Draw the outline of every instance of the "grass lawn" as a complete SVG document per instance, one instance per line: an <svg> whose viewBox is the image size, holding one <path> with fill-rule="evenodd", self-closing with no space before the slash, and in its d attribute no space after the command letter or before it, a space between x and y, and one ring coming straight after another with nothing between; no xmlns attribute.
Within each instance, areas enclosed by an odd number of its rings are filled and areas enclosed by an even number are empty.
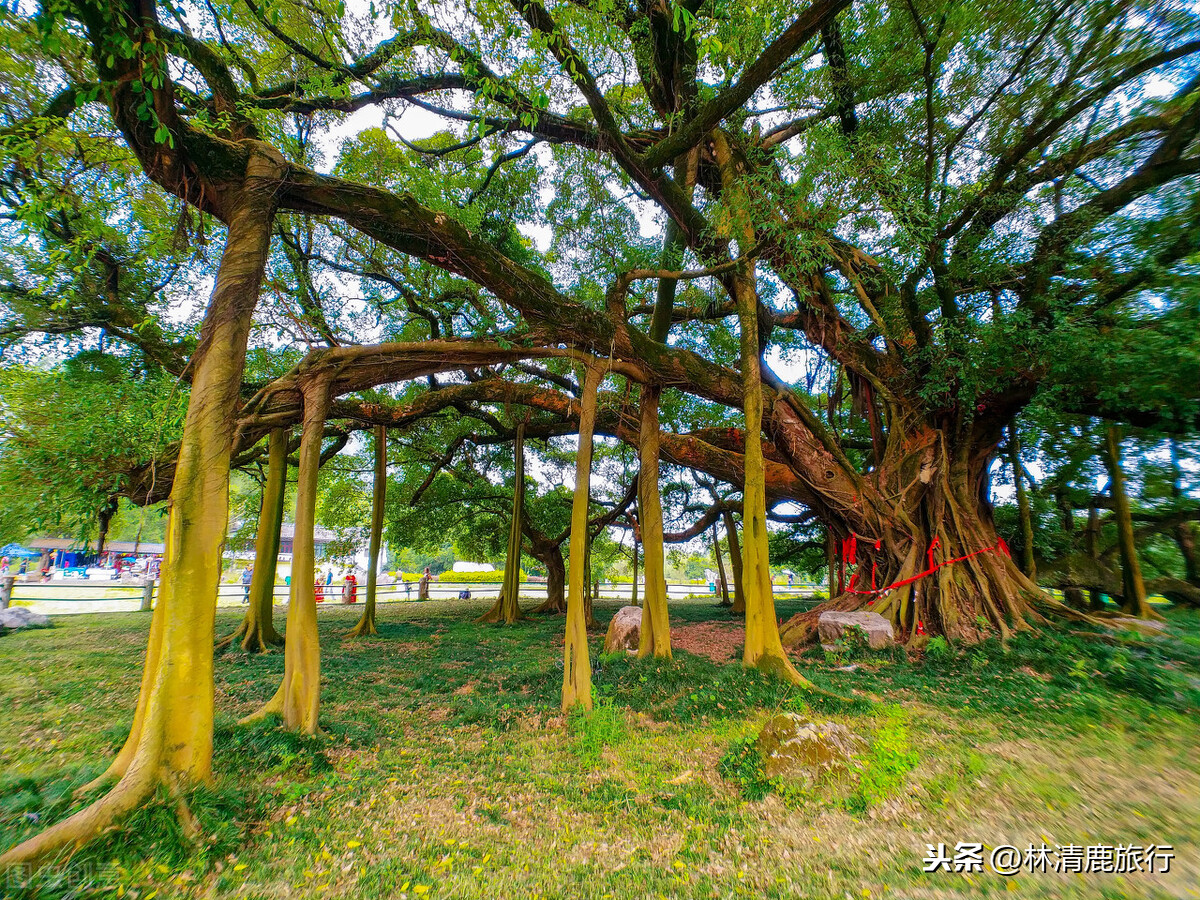
<svg viewBox="0 0 1200 900"><path fill-rule="evenodd" d="M837 697L812 698L720 659L739 642L727 614L700 600L674 603L673 620L682 647L673 663L596 660L597 712L587 720L560 716L562 619L537 618L511 627L472 625L486 603L434 602L382 606L379 638L344 640L358 608L324 607L320 617L323 658L322 739L300 740L268 724L243 729L234 722L270 696L282 675L283 655L225 654L217 659L216 784L187 798L204 831L197 845L184 840L170 802L145 808L66 865L0 883L6 897L488 898L827 897L1200 897L1200 619L1194 611L1171 612L1169 637L1112 640L1066 632L908 659L901 650L879 656L843 647L831 658L815 647L798 658L801 671ZM149 618L145 613L63 616L55 628L0 637L0 845L6 847L72 811L71 790L100 772L130 727ZM1172 844L1175 855L1169 874L922 873L927 843L1001 845ZM804 787L765 779L745 741L778 711L798 711L847 726L868 742L854 770ZM217 632L232 630L242 611L220 609ZM597 605L605 625L616 603Z"/></svg>

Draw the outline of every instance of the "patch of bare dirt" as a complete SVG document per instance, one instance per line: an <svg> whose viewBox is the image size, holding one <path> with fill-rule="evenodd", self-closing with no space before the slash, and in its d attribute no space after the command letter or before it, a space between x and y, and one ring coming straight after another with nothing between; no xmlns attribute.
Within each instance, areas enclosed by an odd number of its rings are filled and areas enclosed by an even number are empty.
<svg viewBox="0 0 1200 900"><path fill-rule="evenodd" d="M672 624L671 635L671 643L674 648L705 656L717 663L728 662L734 655L744 642L744 626L741 622L719 623L709 622L690 624Z"/></svg>

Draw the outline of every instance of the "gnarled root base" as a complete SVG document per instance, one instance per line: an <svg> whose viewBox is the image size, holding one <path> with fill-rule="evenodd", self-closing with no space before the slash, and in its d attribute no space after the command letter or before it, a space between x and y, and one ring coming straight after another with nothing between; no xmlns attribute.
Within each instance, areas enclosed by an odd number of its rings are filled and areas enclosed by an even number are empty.
<svg viewBox="0 0 1200 900"><path fill-rule="evenodd" d="M19 865L39 865L62 852L76 850L95 838L122 816L143 805L151 796L158 785L169 782L157 766L133 763L129 767L124 775L108 793L85 808L7 851L0 858L0 868Z"/></svg>
<svg viewBox="0 0 1200 900"><path fill-rule="evenodd" d="M280 647L284 645L284 638L277 631L272 624L259 621L251 622L248 615L234 632L217 642L214 648L216 652L222 652L230 648L235 642L239 643L242 650L248 653L264 653L275 647Z"/></svg>
<svg viewBox="0 0 1200 900"><path fill-rule="evenodd" d="M366 608L358 623L351 630L346 633L346 637L355 637L374 636L378 635L375 613L374 609Z"/></svg>
<svg viewBox="0 0 1200 900"><path fill-rule="evenodd" d="M534 614L566 614L566 609L565 599L559 597L548 597L545 601L530 611Z"/></svg>
<svg viewBox="0 0 1200 900"><path fill-rule="evenodd" d="M475 624L513 624L525 618L525 613L520 609L519 598L511 601L502 593L488 611L475 620Z"/></svg>

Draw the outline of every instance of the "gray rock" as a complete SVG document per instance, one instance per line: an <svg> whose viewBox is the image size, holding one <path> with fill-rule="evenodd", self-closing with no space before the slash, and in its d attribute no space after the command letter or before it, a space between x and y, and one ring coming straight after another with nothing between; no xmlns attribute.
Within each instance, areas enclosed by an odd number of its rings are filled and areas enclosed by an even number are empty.
<svg viewBox="0 0 1200 900"><path fill-rule="evenodd" d="M639 642L642 617L642 608L634 606L624 606L617 611L610 622L602 652L606 654L624 651L637 651Z"/></svg>
<svg viewBox="0 0 1200 900"><path fill-rule="evenodd" d="M853 755L866 749L865 741L842 725L830 722L813 721L795 713L784 713L775 716L766 723L757 740L756 747L763 760L764 773L769 777L777 776L795 780L810 781L822 773L830 770L848 768Z"/></svg>
<svg viewBox="0 0 1200 900"><path fill-rule="evenodd" d="M1113 620L1118 624L1127 629L1149 636L1164 635L1168 633L1168 627L1166 621L1138 618L1125 618Z"/></svg>
<svg viewBox="0 0 1200 900"><path fill-rule="evenodd" d="M14 630L28 628L38 628L51 627L52 623L48 616L35 612L24 607L12 607L5 609L0 609L0 628Z"/></svg>
<svg viewBox="0 0 1200 900"><path fill-rule="evenodd" d="M859 610L852 612L826 611L820 614L818 621L818 635L822 644L831 645L844 634L848 628L857 627L866 634L868 644L871 649L884 649L892 645L895 639L893 628L889 621L877 613Z"/></svg>

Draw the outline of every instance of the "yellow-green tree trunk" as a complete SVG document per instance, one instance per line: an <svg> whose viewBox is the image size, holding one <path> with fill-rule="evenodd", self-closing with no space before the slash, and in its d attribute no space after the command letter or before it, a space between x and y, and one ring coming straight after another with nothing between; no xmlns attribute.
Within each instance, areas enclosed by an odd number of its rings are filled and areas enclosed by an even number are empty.
<svg viewBox="0 0 1200 900"><path fill-rule="evenodd" d="M641 658L652 655L671 659L669 616L665 578L662 513L659 489L659 426L658 419L659 389L652 385L644 385L641 390L640 402L638 500L644 555L645 586L642 618L637 656Z"/></svg>
<svg viewBox="0 0 1200 900"><path fill-rule="evenodd" d="M1150 608L1138 557L1130 507L1120 453L1121 434L1117 425L1107 426L1105 434L1105 460L1110 476L1110 489L1117 529L1122 571L1123 597L1122 610L1130 614L1142 618L1157 618L1157 614Z"/></svg>
<svg viewBox="0 0 1200 900"><path fill-rule="evenodd" d="M743 666L769 672L797 684L806 683L785 654L778 631L769 566L768 534L766 520L765 464L761 439L763 406L761 384L761 369L754 262L749 260L730 277L739 323L745 430L743 505L743 577L746 609ZM714 145L723 187L739 246L746 252L756 244L747 199L736 170L728 141L722 132L714 131Z"/></svg>
<svg viewBox="0 0 1200 900"><path fill-rule="evenodd" d="M226 646L237 640L246 652L265 652L269 647L283 645L283 639L273 625L273 608L276 573L286 489L287 459L287 430L282 428L271 431L268 441L268 467L256 537L254 569L250 586L248 607L240 627L217 646Z"/></svg>
<svg viewBox="0 0 1200 900"><path fill-rule="evenodd" d="M314 540L316 493L323 434L330 402L330 380L328 374L322 373L303 384L303 426L299 456L291 589L287 621L284 674L279 689L270 701L244 721L251 721L272 714L281 714L285 728L314 736L318 732L320 653L315 592L316 569Z"/></svg>
<svg viewBox="0 0 1200 900"><path fill-rule="evenodd" d="M581 406L570 537L568 591L564 653L564 671L562 705L564 712L580 703L587 711L592 708L590 663L585 608L585 560L588 523L591 459L598 390L602 377L601 369L595 364L588 366L584 381Z"/></svg>
<svg viewBox="0 0 1200 900"><path fill-rule="evenodd" d="M712 542L718 575L718 586L720 599L719 606L731 606L727 575L723 560L722 550L720 545L718 527L715 520L712 525Z"/></svg>
<svg viewBox="0 0 1200 900"><path fill-rule="evenodd" d="M730 560L734 586L734 595L731 610L732 614L744 615L746 610L745 594L743 586L743 562L736 524L733 514L726 510L722 515L725 526L730 555Z"/></svg>
<svg viewBox="0 0 1200 900"><path fill-rule="evenodd" d="M524 444L525 422L518 424L514 445L515 475L510 531L507 548L504 577L499 595L494 605L476 621L482 623L496 623L513 624L523 616L519 605L523 502L525 486L524 471Z"/></svg>
<svg viewBox="0 0 1200 900"><path fill-rule="evenodd" d="M228 515L229 467L235 418L249 334L269 249L275 190L282 168L280 159L254 147L251 152L244 180L231 199L226 242L212 295L191 362L193 380L170 500L159 598L152 617L140 693L130 734L108 771L84 790L119 779L112 789L94 803L0 856L0 867L41 860L68 847L82 845L103 831L117 818L141 805L160 784L173 790L212 778L214 617Z"/></svg>
<svg viewBox="0 0 1200 900"><path fill-rule="evenodd" d="M362 616L348 636L359 636L376 635L376 596L383 521L386 497L387 467L386 426L378 425L375 429L375 456L371 527L369 539L369 568L367 578L365 602Z"/></svg>

